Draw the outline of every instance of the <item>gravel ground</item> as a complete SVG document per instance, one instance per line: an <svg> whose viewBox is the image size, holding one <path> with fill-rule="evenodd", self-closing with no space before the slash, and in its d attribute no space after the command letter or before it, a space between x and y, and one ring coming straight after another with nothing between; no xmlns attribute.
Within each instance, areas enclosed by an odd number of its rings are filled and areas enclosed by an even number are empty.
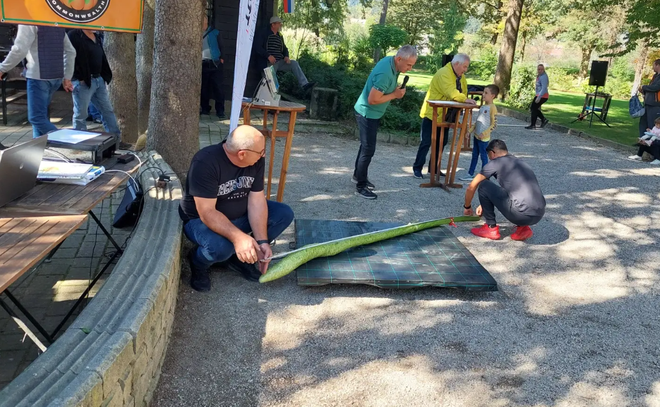
<svg viewBox="0 0 660 407"><path fill-rule="evenodd" d="M548 203L547 213L527 243L510 240L511 225L504 223L503 240L492 242L472 236L466 223L452 230L499 282L500 292L478 293L441 289L385 290L364 286L297 287L294 274L265 285L246 282L232 273L217 270L212 273L213 291L203 295L188 286L189 271L184 267L174 328L153 406L660 406L659 300L660 242L660 168L626 160L625 154L575 137L542 130L533 132L522 129L523 123L503 116L494 135L506 141L512 153L525 159L536 172ZM378 199L370 202L356 197L350 178L359 142L320 134L295 137L284 199L300 218L406 222L460 215L464 190L420 189L411 168L417 148L380 143L370 169L370 179L377 187ZM275 251L287 251L292 227L277 244ZM461 154L461 176L469 164L470 153Z"/></svg>

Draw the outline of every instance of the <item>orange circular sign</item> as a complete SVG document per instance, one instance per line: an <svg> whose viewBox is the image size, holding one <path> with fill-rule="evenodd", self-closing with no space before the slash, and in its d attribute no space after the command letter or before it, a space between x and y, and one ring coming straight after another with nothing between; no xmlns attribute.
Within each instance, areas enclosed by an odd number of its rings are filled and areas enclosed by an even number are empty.
<svg viewBox="0 0 660 407"><path fill-rule="evenodd" d="M110 0L45 0L53 12L62 18L69 21L79 23L88 23L100 18L109 6Z"/></svg>

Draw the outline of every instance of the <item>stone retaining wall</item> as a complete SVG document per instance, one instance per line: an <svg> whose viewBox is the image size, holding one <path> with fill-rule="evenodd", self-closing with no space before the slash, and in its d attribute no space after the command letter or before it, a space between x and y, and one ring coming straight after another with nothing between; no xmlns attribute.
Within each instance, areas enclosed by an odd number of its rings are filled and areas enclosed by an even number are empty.
<svg viewBox="0 0 660 407"><path fill-rule="evenodd" d="M144 206L141 217L128 246L102 288L68 329L20 375L0 392L0 407L69 406L145 406L149 404L158 381L172 327L179 282L181 239L181 224L177 209L182 193L181 185L171 169L156 152L141 154L144 172L139 180L146 191ZM164 189L155 187L159 171L149 167L157 167L172 178Z"/></svg>

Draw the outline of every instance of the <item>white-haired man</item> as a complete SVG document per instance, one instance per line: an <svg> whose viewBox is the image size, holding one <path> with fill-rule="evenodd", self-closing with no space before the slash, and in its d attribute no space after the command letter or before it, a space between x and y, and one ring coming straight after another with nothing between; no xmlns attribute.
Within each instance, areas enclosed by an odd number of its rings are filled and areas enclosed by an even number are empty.
<svg viewBox="0 0 660 407"><path fill-rule="evenodd" d="M414 178L423 178L422 171L431 144L433 109L426 101L431 100L437 100L463 102L476 104L474 100L468 98L467 82L464 75L468 70L470 62L469 56L465 54L456 54L450 62L436 72L432 79L420 111L420 116L422 120L420 135L421 140L413 167ZM449 108L443 121L454 122L458 110ZM436 136L438 141L436 145L436 158L441 152L439 141L444 128L438 128ZM442 152L449 138L446 132L442 146ZM438 172L441 176L445 176L438 167ZM428 168L430 173L431 164L429 160Z"/></svg>
<svg viewBox="0 0 660 407"><path fill-rule="evenodd" d="M264 170L265 140L261 132L251 126L244 125L236 128L222 143L206 147L197 152L193 158L186 182L185 194L180 204L179 213L184 223L184 233L197 247L190 252L188 257L191 270L191 287L198 291L209 291L211 286L208 270L215 263L222 263L231 270L239 272L249 281L257 281L261 274L266 273L269 261L262 261L272 255L270 242L282 233L293 220L293 211L285 204L266 200L264 192ZM259 270L253 265L259 261Z"/></svg>
<svg viewBox="0 0 660 407"><path fill-rule="evenodd" d="M360 146L357 156L352 180L357 184L356 194L367 199L376 199L377 195L372 190L376 188L368 179L368 168L375 151L379 123L390 102L395 99L401 99L405 94L406 90L397 86L399 73L409 72L417 60L417 50L408 44L399 49L395 56L386 57L380 60L373 69L368 78L361 94L354 107L360 136Z"/></svg>

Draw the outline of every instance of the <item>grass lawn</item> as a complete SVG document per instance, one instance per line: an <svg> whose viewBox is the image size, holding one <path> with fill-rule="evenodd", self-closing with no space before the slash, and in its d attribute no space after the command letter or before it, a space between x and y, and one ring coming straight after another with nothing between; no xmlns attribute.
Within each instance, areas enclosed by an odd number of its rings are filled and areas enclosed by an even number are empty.
<svg viewBox="0 0 660 407"><path fill-rule="evenodd" d="M612 128L608 128L595 117L590 129L588 120L571 123L579 114L584 103L584 95L558 91L551 91L550 99L543 106L543 112L551 122L579 130L597 137L628 145L636 143L638 136L638 119L631 118L628 113L628 101L613 99L608 114L607 121ZM424 72L412 71L407 73L410 77L409 84L421 90L426 91L433 75ZM468 77L468 84L487 85L488 82ZM513 109L520 111L529 111L526 109ZM510 107L505 103L497 103Z"/></svg>

